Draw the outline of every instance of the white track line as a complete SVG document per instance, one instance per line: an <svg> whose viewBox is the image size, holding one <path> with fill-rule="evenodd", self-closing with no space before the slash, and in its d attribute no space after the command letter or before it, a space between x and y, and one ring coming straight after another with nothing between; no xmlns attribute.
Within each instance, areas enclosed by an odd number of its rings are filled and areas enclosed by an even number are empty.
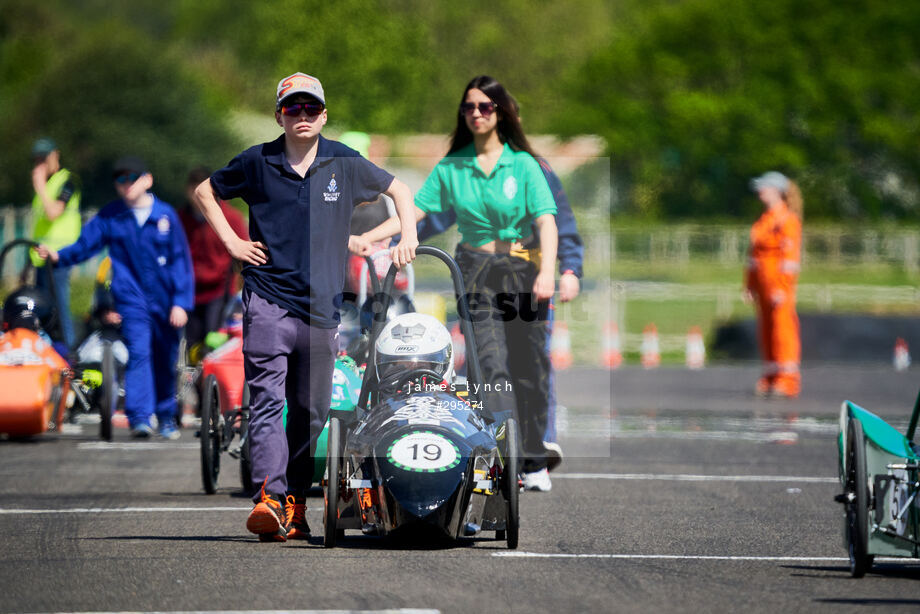
<svg viewBox="0 0 920 614"><path fill-rule="evenodd" d="M246 512L251 511L252 507L220 506L212 507L136 507L114 508L75 508L53 509L20 509L10 508L0 509L0 515L61 514L91 514L114 513L163 513L186 512ZM307 513L322 513L322 508L308 508Z"/></svg>
<svg viewBox="0 0 920 614"><path fill-rule="evenodd" d="M552 479L596 479L619 480L663 480L667 481L716 482L786 482L809 483L839 483L839 478L829 477L795 476L732 475L705 475L683 474L627 474L605 473L552 473Z"/></svg>
<svg viewBox="0 0 920 614"><path fill-rule="evenodd" d="M552 559L575 559L579 558L590 559L645 560L695 560L728 561L781 562L849 562L848 557L774 556L687 555L623 554L581 553L543 553L510 551L492 553L493 557ZM883 562L920 563L920 559L888 557L877 557L876 562Z"/></svg>
<svg viewBox="0 0 920 614"><path fill-rule="evenodd" d="M440 614L440 610L433 609L393 608L395 609L371 610L244 610L175 611L162 611L140 612L136 611L122 612L100 612L68 613L72 614Z"/></svg>
<svg viewBox="0 0 920 614"><path fill-rule="evenodd" d="M81 450L124 451L176 450L179 449L200 449L200 443L190 442L149 442L142 441L120 442L92 441L94 442L81 442L77 444L77 448Z"/></svg>

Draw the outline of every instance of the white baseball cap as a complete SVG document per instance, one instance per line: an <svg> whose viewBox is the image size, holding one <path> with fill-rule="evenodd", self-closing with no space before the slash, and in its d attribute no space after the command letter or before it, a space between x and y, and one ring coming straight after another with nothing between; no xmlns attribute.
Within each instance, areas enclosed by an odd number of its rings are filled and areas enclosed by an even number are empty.
<svg viewBox="0 0 920 614"><path fill-rule="evenodd" d="M297 72L279 81L276 93L276 108L280 108L282 101L289 96L300 93L309 95L317 99L325 105L324 91L320 82L317 78L305 74L301 72Z"/></svg>
<svg viewBox="0 0 920 614"><path fill-rule="evenodd" d="M790 184L790 180L786 176L779 172L775 171L769 171L758 177L751 179L749 184L751 191L758 192L761 188L772 187L778 189L781 193L785 194L788 190Z"/></svg>

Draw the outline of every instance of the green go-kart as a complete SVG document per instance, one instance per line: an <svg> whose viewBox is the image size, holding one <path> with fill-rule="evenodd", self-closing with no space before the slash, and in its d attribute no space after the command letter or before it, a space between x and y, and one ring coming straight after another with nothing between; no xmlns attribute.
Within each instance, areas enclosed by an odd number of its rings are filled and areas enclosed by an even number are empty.
<svg viewBox="0 0 920 614"><path fill-rule="evenodd" d="M905 436L876 415L849 401L844 401L841 408L838 440L839 474L843 492L834 498L844 506L844 542L849 554L850 569L852 577L862 577L872 566L876 556L917 558L920 554L920 446L913 442L920 414L920 395L918 395Z"/></svg>

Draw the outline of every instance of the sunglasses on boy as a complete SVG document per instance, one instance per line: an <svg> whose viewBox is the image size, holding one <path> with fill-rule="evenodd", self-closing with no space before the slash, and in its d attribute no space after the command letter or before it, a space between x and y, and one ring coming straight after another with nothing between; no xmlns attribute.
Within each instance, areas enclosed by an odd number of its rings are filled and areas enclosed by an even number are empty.
<svg viewBox="0 0 920 614"><path fill-rule="evenodd" d="M282 105L280 109L282 114L291 117L298 117L304 111L308 116L313 117L321 114L324 109L324 105L317 102L302 102L300 103L293 103Z"/></svg>
<svg viewBox="0 0 920 614"><path fill-rule="evenodd" d="M132 184L138 180L141 175L132 171L131 173L124 173L120 174L113 179L116 183L121 185Z"/></svg>
<svg viewBox="0 0 920 614"><path fill-rule="evenodd" d="M481 102L477 103L465 102L460 104L460 110L462 114L471 115L477 108L483 117L489 117L498 108L495 102Z"/></svg>

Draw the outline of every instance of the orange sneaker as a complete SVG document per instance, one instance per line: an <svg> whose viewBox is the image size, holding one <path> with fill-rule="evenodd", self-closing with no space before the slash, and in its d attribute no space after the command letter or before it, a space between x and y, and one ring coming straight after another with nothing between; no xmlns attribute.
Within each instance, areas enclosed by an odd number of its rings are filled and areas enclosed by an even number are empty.
<svg viewBox="0 0 920 614"><path fill-rule="evenodd" d="M310 538L311 532L305 516L307 507L305 502L305 498L288 495L286 501L292 508L292 518L290 528L287 535L287 539L292 540L296 539L301 540L305 540Z"/></svg>
<svg viewBox="0 0 920 614"><path fill-rule="evenodd" d="M268 542L275 541L282 542L286 541L293 514L293 505L282 501L281 496L266 494L265 489L266 479L261 488L261 499L249 514L246 525L248 531L259 535L259 541Z"/></svg>

